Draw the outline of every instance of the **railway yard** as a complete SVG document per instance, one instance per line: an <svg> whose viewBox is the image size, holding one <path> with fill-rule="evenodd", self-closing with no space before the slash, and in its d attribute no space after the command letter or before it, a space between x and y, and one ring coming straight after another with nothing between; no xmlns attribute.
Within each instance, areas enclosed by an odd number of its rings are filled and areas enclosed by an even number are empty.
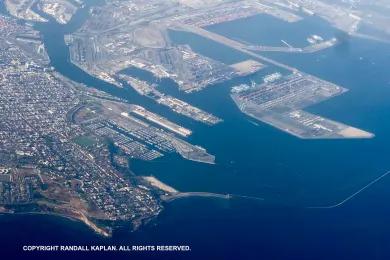
<svg viewBox="0 0 390 260"><path fill-rule="evenodd" d="M39 34L31 26L19 24L14 18L0 16L0 35L5 41L0 42L0 68L2 72L0 76L0 118L2 122L0 129L0 205L4 213L32 213L61 215L68 218L80 220L101 235L110 236L113 223L126 221L134 229L159 214L162 208L158 194L158 190L133 174L125 175L117 169L111 158L125 166L130 158L148 161L156 159L170 153L177 153L186 159L203 163L214 164L215 157L207 153L204 148L194 145L183 139L193 132L139 106L125 103L122 100L96 90L89 89L61 75L49 67L49 60Z"/></svg>
<svg viewBox="0 0 390 260"><path fill-rule="evenodd" d="M162 208L161 191L166 195L187 196L151 177L144 179L132 174L124 175L114 162L128 167L130 159L152 161L167 155L176 154L187 160L207 164L215 164L217 158L193 140L193 129L149 109L139 105L136 99L130 101L88 88L61 75L52 67L41 36L32 24L49 22L46 15L61 25L69 23L77 12L85 6L83 0L5 0L4 5L12 17L0 15L0 121L0 209L10 213L43 213L60 215L82 221L102 235L110 236L112 223L127 221L135 228L158 215ZM264 77L262 82L234 86L230 96L239 109L247 115L292 135L304 139L371 138L375 134L305 111L309 107L345 93L347 89L303 72L291 66L264 56L264 52L280 52L301 54L319 52L341 43L337 36L326 40L316 34L308 35L309 46L297 48L286 43L283 47L255 45L209 31L208 26L262 14L269 15L288 23L296 23L308 16L319 16L344 34L383 40L360 32L360 26L377 20L376 29L386 32L388 20L380 18L374 10L370 15L363 15L358 5L352 8L346 4L336 5L331 1L295 0L234 0L230 1L190 0L107 0L101 4L90 8L88 18L79 29L65 36L64 40L69 48L71 62L89 74L119 87L130 86L138 93L182 116L212 127L223 122L222 118L156 88L153 84L128 75L123 71L132 67L151 72L155 78L170 78L184 94L202 91L211 86L240 77L246 77L261 71L265 68L279 71ZM172 30L195 34L244 54L245 58L239 62L228 64L198 53L187 44L175 44L169 35ZM377 1L372 10L385 6L384 1Z"/></svg>
<svg viewBox="0 0 390 260"><path fill-rule="evenodd" d="M263 46L256 46L235 41L207 31L207 26L248 17L260 14L267 14L290 23L297 22L304 19L293 10L281 7L270 1L224 1L214 4L208 3L203 8L189 3L190 1L163 1L155 0L146 4L135 1L108 1L104 7L96 7L90 19L76 32L65 37L70 49L72 62L90 74L119 86L121 85L116 79L117 73L129 67L136 67L150 72L159 78L171 78L176 82L180 90L187 92L199 91L207 87L233 78L255 73L263 67L253 62L268 63L270 60L262 59L260 55L251 51L270 51L308 53L319 51L333 46L338 43L337 39L333 38L313 43L303 48ZM243 71L243 64L238 67L233 64L225 64L194 52L188 45L174 45L169 36L169 30L180 30L197 34L236 49L250 55L254 58L251 65Z"/></svg>
<svg viewBox="0 0 390 260"><path fill-rule="evenodd" d="M304 19L306 15L317 15L328 21L338 29L351 34L356 32L361 21L358 11L349 11L321 1L312 2L301 0L287 2L283 0L275 1L264 0L260 1L249 0L239 1L167 1L155 0L147 2L131 0L125 1L108 0L102 5L91 8L91 15L77 32L65 36L65 41L69 48L71 61L86 72L119 87L129 85L140 94L147 97L181 115L209 125L214 125L224 121L210 113L172 96L163 93L151 84L123 73L125 69L133 67L150 72L157 78L171 78L180 90L189 93L238 77L248 76L257 72L268 66L275 66L288 71L295 76L304 74L292 67L264 56L263 52L313 53L334 46L340 42L337 38L324 39L317 34L307 35L308 46L301 48L294 47L285 42L285 46L266 46L250 44L223 36L208 30L208 26L262 14L269 15L288 23L296 23ZM244 113L248 113L249 106L257 106L255 117L297 136L304 137L322 137L337 136L336 132L341 133L338 137L370 136L358 131L342 131L348 126L321 118L299 110L311 104L303 104L310 101L308 95L318 102L343 93L345 89L338 87L328 89L329 93L316 93L325 89L314 85L310 80L321 81L305 74L302 88L297 88L291 80L286 80L289 86L294 85L291 90L282 84L279 91L269 89L268 92L258 91L259 96L278 93L281 97L265 102L244 98L241 93L232 93L234 99ZM192 33L216 42L243 53L252 58L233 64L226 64L195 52L189 45L175 44L170 39L169 30L178 30ZM155 114L137 109L128 113L129 118L133 118L132 114L173 133L183 137L189 136L193 132ZM65 23L66 17L70 19L70 8L66 1L42 0L35 3L27 0L20 0L6 6L11 7L17 3L27 5L48 6L48 2L56 6L49 5L51 14L59 23ZM280 111L280 107L276 104L279 100L292 102L290 107L281 113L272 113L274 120L260 113L266 111ZM329 127L321 127L318 120L325 122ZM296 124L301 125L306 131L299 130L299 126L291 127ZM290 121L291 128L282 122ZM336 11L331 14L325 8ZM283 119L277 119L281 114ZM289 92L297 91L294 95ZM327 86L334 86L330 82ZM65 9L68 15L64 16ZM250 88L246 91L255 91Z"/></svg>

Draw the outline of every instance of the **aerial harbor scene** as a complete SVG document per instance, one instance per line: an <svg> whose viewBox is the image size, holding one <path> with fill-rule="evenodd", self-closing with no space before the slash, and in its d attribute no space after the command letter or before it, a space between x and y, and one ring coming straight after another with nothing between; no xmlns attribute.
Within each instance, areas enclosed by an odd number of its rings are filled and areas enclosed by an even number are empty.
<svg viewBox="0 0 390 260"><path fill-rule="evenodd" d="M11 259L24 258L51 259L55 256L76 259L243 259L390 259L389 195L390 170L390 3L386 0L276 0L5 0L0 2L0 204L1 250Z"/></svg>

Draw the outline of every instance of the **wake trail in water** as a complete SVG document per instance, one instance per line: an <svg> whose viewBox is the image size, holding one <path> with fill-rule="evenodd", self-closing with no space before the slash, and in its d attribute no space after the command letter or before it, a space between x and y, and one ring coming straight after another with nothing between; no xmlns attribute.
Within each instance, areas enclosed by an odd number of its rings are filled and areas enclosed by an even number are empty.
<svg viewBox="0 0 390 260"><path fill-rule="evenodd" d="M372 181L360 189L356 192L346 198L340 202L339 203L327 206L318 206L308 207L306 208L317 209L330 209L339 207L343 205L355 197L359 194L367 189L384 178L388 175L390 174L390 171L387 171L382 175Z"/></svg>

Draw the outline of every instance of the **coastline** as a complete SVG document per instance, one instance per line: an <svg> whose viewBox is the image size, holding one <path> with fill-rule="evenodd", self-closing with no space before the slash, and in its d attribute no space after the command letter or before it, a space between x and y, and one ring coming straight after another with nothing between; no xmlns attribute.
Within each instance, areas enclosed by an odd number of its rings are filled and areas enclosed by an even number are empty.
<svg viewBox="0 0 390 260"><path fill-rule="evenodd" d="M11 210L7 211L3 211L4 208L0 208L0 216L5 215L10 215L8 216L15 215L44 215L57 217L66 219L84 224L89 228L95 232L95 233L104 237L108 238L112 236L112 232L111 230L102 228L98 226L88 219L84 214L80 213L78 213L82 215L79 217L52 212L12 212Z"/></svg>
<svg viewBox="0 0 390 260"><path fill-rule="evenodd" d="M179 199L194 197L207 198L211 198L226 199L228 200L234 197L233 195L229 194L224 194L208 192L181 192L170 186L164 183L155 177L153 176L142 176L141 178L153 187L165 193L165 194L160 195L160 199L164 202L170 202Z"/></svg>
<svg viewBox="0 0 390 260"><path fill-rule="evenodd" d="M142 179L144 180L150 185L158 189L167 193L173 194L175 193L179 193L179 191L172 187L164 183L155 177L153 176L143 176Z"/></svg>

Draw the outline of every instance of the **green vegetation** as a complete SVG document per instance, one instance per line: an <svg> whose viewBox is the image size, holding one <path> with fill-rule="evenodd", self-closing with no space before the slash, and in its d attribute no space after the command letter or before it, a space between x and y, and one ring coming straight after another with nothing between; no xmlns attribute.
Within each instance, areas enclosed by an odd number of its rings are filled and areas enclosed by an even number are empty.
<svg viewBox="0 0 390 260"><path fill-rule="evenodd" d="M73 141L77 144L83 147L87 147L85 148L91 147L97 144L97 139L91 136L80 136L75 138L74 139Z"/></svg>

